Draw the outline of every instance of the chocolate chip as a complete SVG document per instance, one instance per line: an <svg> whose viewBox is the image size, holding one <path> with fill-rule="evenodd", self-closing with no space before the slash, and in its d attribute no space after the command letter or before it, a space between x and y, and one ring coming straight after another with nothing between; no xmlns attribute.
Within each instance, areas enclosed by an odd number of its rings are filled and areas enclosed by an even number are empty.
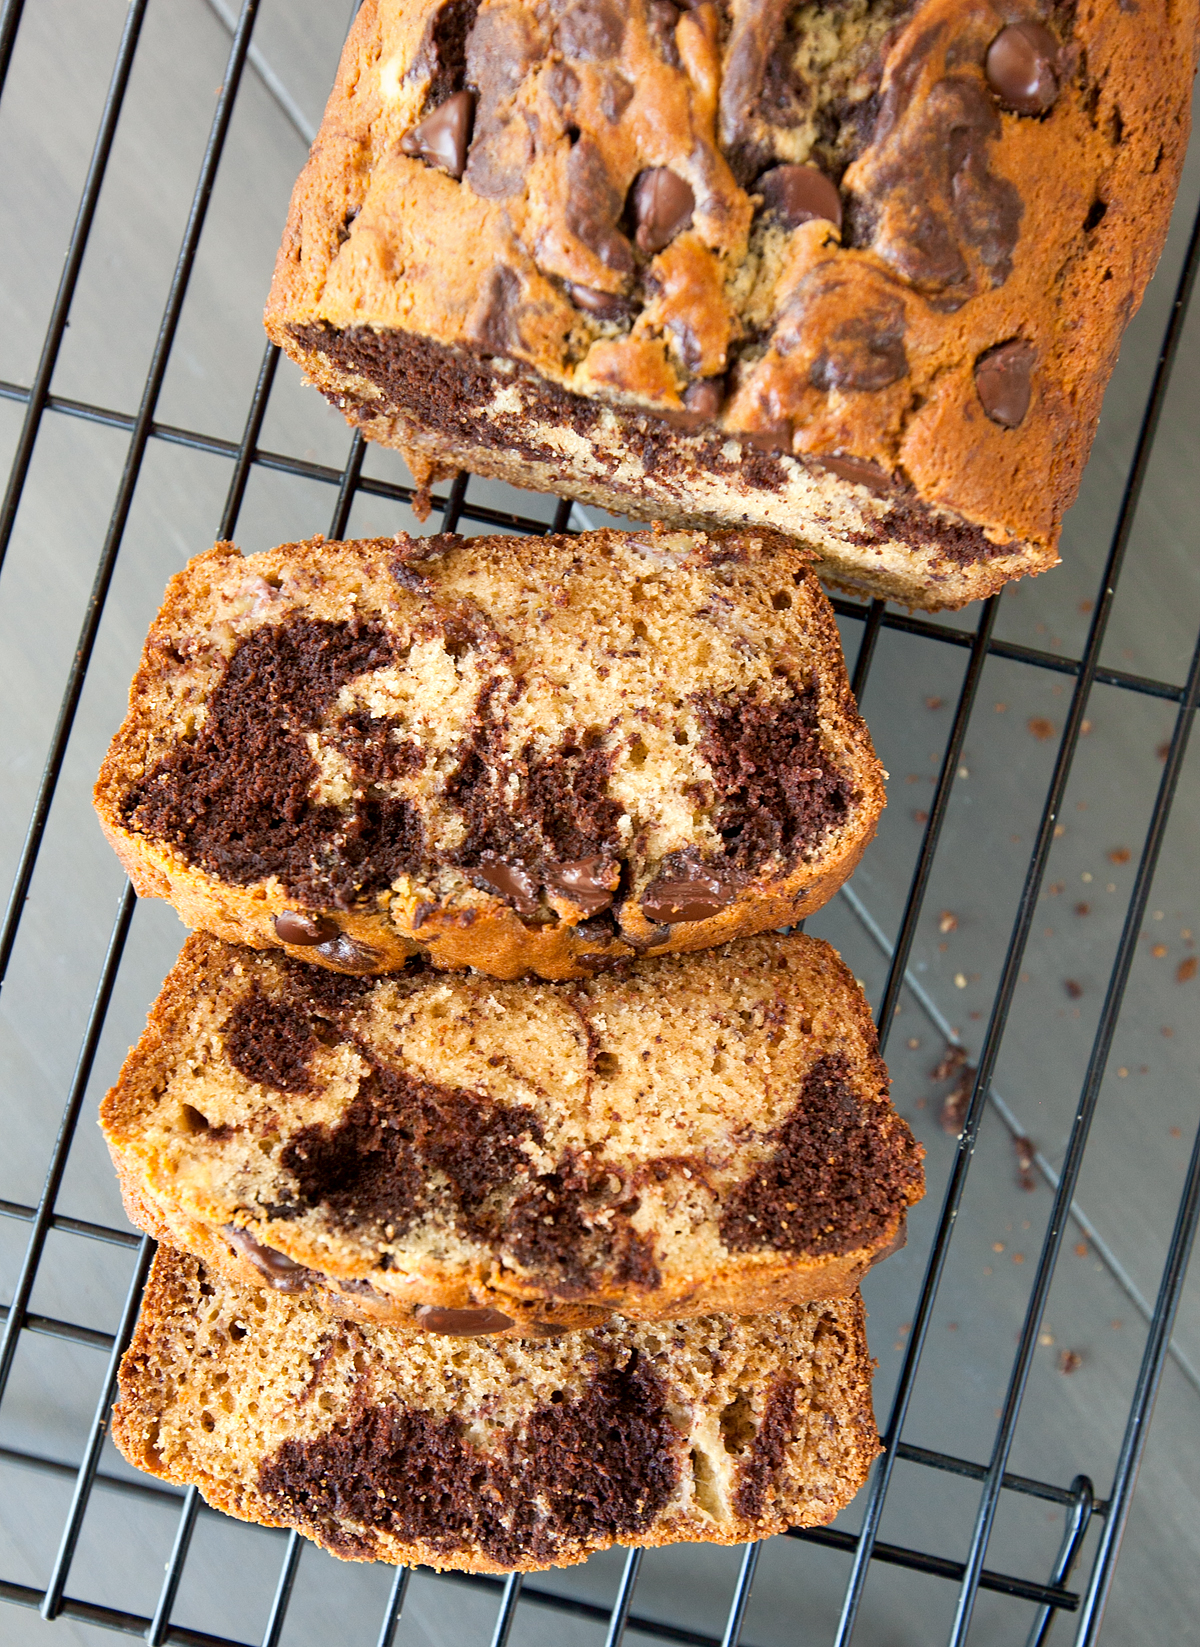
<svg viewBox="0 0 1200 1647"><path fill-rule="evenodd" d="M743 438L752 445L765 452L791 452L793 441L792 425L790 419L782 419L757 429L743 431Z"/></svg>
<svg viewBox="0 0 1200 1647"><path fill-rule="evenodd" d="M812 166L788 164L778 166L765 173L755 185L755 192L763 196L763 211L790 229L813 219L826 219L840 229L842 222L842 201L837 187L824 173Z"/></svg>
<svg viewBox="0 0 1200 1647"><path fill-rule="evenodd" d="M633 97L635 88L624 76L614 71L611 71L601 77L600 106L608 122L615 125L621 118Z"/></svg>
<svg viewBox="0 0 1200 1647"><path fill-rule="evenodd" d="M661 875L651 883L641 897L641 910L648 919L662 923L690 922L705 919L717 913L731 901L733 889L724 885L714 877L698 869L684 876Z"/></svg>
<svg viewBox="0 0 1200 1647"><path fill-rule="evenodd" d="M885 495L890 489L890 477L879 465L869 460L851 456L825 455L818 460L823 467L847 482L862 485L878 495Z"/></svg>
<svg viewBox="0 0 1200 1647"><path fill-rule="evenodd" d="M482 352L494 356L505 356L519 335L518 316L521 297L521 282L515 271L503 264L495 264L482 284L480 299L469 319L466 330L467 340Z"/></svg>
<svg viewBox="0 0 1200 1647"><path fill-rule="evenodd" d="M307 1290L313 1273L283 1253L260 1243L244 1229L233 1224L226 1224L223 1230L224 1235L236 1252L251 1262L273 1289L285 1293L296 1293Z"/></svg>
<svg viewBox="0 0 1200 1647"><path fill-rule="evenodd" d="M684 406L697 423L713 421L718 415L724 400L725 386L723 377L716 377L696 381L689 385L682 397Z"/></svg>
<svg viewBox="0 0 1200 1647"><path fill-rule="evenodd" d="M551 101L560 113L565 115L573 111L580 89L579 78L569 66L562 62L551 65L542 78L541 83Z"/></svg>
<svg viewBox="0 0 1200 1647"><path fill-rule="evenodd" d="M809 368L809 384L822 391L876 391L902 379L909 372L905 345L906 317L903 302L893 293L878 292L870 301L862 301L856 310L832 323L822 337L822 346Z"/></svg>
<svg viewBox="0 0 1200 1647"><path fill-rule="evenodd" d="M379 952L358 940L353 939L340 932L337 937L318 946L316 952L339 969L350 973L370 974L378 971Z"/></svg>
<svg viewBox="0 0 1200 1647"><path fill-rule="evenodd" d="M986 77L1002 106L1021 114L1033 115L1042 114L1052 107L1059 93L1058 68L1058 41L1042 24L1032 21L1022 21L1004 27L988 47L985 63Z"/></svg>
<svg viewBox="0 0 1200 1647"><path fill-rule="evenodd" d="M415 1316L418 1325L427 1332L453 1336L474 1336L500 1332L514 1325L513 1319L495 1309L457 1309L428 1305L416 1307Z"/></svg>
<svg viewBox="0 0 1200 1647"><path fill-rule="evenodd" d="M635 180L632 190L632 209L636 225L635 240L639 249L650 256L662 250L677 234L691 223L695 202L694 194L689 184L669 168L655 167L641 173Z"/></svg>
<svg viewBox="0 0 1200 1647"><path fill-rule="evenodd" d="M363 1278L338 1280L336 1284L339 1291L344 1294L355 1296L363 1296L379 1302L387 1302L386 1295L380 1292Z"/></svg>
<svg viewBox="0 0 1200 1647"><path fill-rule="evenodd" d="M621 275L632 274L634 263L629 242L617 226L623 199L608 172L600 146L584 137L569 152L566 169L568 190L564 216L568 231L594 252L605 266Z"/></svg>
<svg viewBox="0 0 1200 1647"><path fill-rule="evenodd" d="M456 179L461 179L465 167L475 106L475 94L465 90L454 94L401 138L400 146L403 152L444 170Z"/></svg>
<svg viewBox="0 0 1200 1647"><path fill-rule="evenodd" d="M975 383L980 402L989 419L1005 428L1015 428L1022 422L1028 410L1031 396L1031 373L1035 358L1033 344L1017 339L997 346L979 358L975 367Z"/></svg>
<svg viewBox="0 0 1200 1647"><path fill-rule="evenodd" d="M591 943L601 943L608 944L620 936L620 930L611 911L606 910L593 917L580 922L573 928L573 937Z"/></svg>
<svg viewBox="0 0 1200 1647"><path fill-rule="evenodd" d="M658 53L668 65L676 69L682 69L682 63L675 40L675 30L680 14L679 8L669 0L650 0L647 16L648 33Z"/></svg>
<svg viewBox="0 0 1200 1647"><path fill-rule="evenodd" d="M625 28L625 8L620 0L579 0L565 14L556 31L556 42L566 56L581 61L599 61L616 56L620 50Z"/></svg>
<svg viewBox="0 0 1200 1647"><path fill-rule="evenodd" d="M631 313L630 302L618 294L612 294L568 281L565 285L568 296L574 305L602 320L615 321L625 318Z"/></svg>
<svg viewBox="0 0 1200 1647"><path fill-rule="evenodd" d="M336 937L339 931L338 923L327 916L311 916L298 911L284 910L274 918L274 930L281 942L299 946L309 946L322 944Z"/></svg>
<svg viewBox="0 0 1200 1647"><path fill-rule="evenodd" d="M579 908L585 918L596 915L611 905L620 875L620 866L614 861L597 855L586 859L560 864L546 871L545 879L548 889L569 900Z"/></svg>
<svg viewBox="0 0 1200 1647"><path fill-rule="evenodd" d="M519 915L532 916L538 912L538 882L522 865L496 860L481 863L472 869L471 874L476 881L483 881L491 889L497 892L511 903Z"/></svg>
<svg viewBox="0 0 1200 1647"><path fill-rule="evenodd" d="M854 245L875 250L895 271L925 294L941 312L955 312L985 284L997 287L1009 277L1024 208L1017 183L991 170L1002 128L997 102L982 77L951 72L918 96L914 94L935 33L909 30L909 47L887 66L891 88L883 99L869 149L859 156L854 194Z"/></svg>

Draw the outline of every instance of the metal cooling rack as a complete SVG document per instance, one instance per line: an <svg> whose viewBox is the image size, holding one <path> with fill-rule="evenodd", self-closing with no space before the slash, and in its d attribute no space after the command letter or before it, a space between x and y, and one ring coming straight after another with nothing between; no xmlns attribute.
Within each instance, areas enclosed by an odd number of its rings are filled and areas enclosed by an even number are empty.
<svg viewBox="0 0 1200 1647"><path fill-rule="evenodd" d="M972 628L906 615L875 601L834 600L842 622L860 626L852 686L861 698L882 630L900 631L969 653L876 1015L884 1046L891 1030L985 663L993 657L1071 678L1070 701L1024 877L890 1411L881 1415L885 1451L863 1496L861 1531L793 1531L792 1538L851 1557L835 1644L851 1642L870 1563L898 1566L958 1592L949 1641L965 1641L979 1589L1035 1605L1030 1643L1044 1643L1057 1614L1070 1615L1077 1644L1096 1640L1129 1510L1200 1211L1200 1132L1193 1145L1115 1470L1101 1490L1084 1474L1065 1485L1010 1473L1007 1468L1021 1405L1200 691L1200 638L1183 684L1101 666L1100 655L1200 257L1200 217L1189 241L1080 657L1004 641L994 635L1001 596L969 611ZM1098 683L1173 703L1176 713L1041 1250L1030 1268L1027 1304L990 1453L984 1463L908 1444L902 1437L1055 832L1092 688ZM202 1503L197 1495L99 1470L120 1355L130 1336L152 1250L149 1239L59 1212L60 1193L135 908L132 889L125 887L38 1204L0 1200L0 1216L28 1225L28 1241L0 1339L0 1402L4 1397L22 1333L84 1345L107 1359L102 1388L81 1460L69 1463L6 1446L0 1460L74 1483L57 1554L44 1589L0 1579L0 1599L59 1618L189 1647L242 1647L171 1620ZM232 474L216 537L234 538L250 474L257 467L334 490L328 536L341 537L359 494L407 505L410 488L363 475L364 443L356 434L343 470L259 445L279 362L275 348L265 350L240 442L157 421L156 414L227 135L247 67L259 0L244 0L236 20L229 57L140 403L134 415L50 392L136 55L148 0L131 0L38 367L29 386L0 381L0 398L24 407L24 419L0 513L0 560L7 551L39 435L48 416L105 425L129 438L125 460L0 936L0 980L8 971L115 568L152 442L180 445L229 462ZM628 1631L656 1641L737 1647L761 1547L746 1548L719 1635L643 1615L636 1608L642 1552L629 1552L611 1607L565 1593L552 1574L529 1579L446 1574L438 1580L495 1596L489 1639L504 1647L520 1608L548 1609L595 1625L595 1640L617 1647ZM68 1593L73 1559L96 1487L170 1507L178 1526L154 1615L149 1617ZM107 1332L29 1310L50 1232L129 1250L131 1269L124 1309ZM968 1558L955 1560L879 1538L881 1519L897 1461L979 1484ZM985 1563L996 1512L1006 1492L1042 1500L1064 1511L1065 1531L1037 1577L992 1570ZM443 531L467 522L484 527L544 533L546 521L485 506L470 496L468 475L459 474L439 503ZM304 1541L287 1534L262 1647L276 1647L283 1633ZM411 1574L397 1570L378 1630L380 1647L396 1640ZM0 91L7 79L24 5L8 0L0 13ZM1072 1572L1089 1530L1100 1525L1089 1570L1071 1587ZM568 530L572 505L563 501L549 529Z"/></svg>

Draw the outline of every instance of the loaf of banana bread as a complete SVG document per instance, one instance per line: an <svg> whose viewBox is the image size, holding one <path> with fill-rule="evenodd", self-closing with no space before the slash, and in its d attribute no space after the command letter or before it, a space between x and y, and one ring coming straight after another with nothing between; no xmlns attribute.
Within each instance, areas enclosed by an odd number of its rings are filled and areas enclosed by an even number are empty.
<svg viewBox="0 0 1200 1647"><path fill-rule="evenodd" d="M347 972L387 972L421 949L443 967L474 966L500 976L580 977L629 956L698 948L796 921L822 905L854 869L883 807L882 773L847 682L835 618L802 550L758 530L709 534L644 530L579 536L405 539L291 544L245 559L228 543L200 556L172 580L95 792L100 821L141 894L171 899L187 924Z"/></svg>
<svg viewBox="0 0 1200 1647"><path fill-rule="evenodd" d="M744 1318L716 1314L661 1326L621 1321L549 1340L463 1340L337 1321L302 1299L230 1284L194 1259L163 1247L155 1260L135 1335L122 1363L112 1437L134 1467L169 1481L197 1485L208 1503L244 1520L296 1528L339 1557L481 1571L533 1570L576 1562L615 1544L738 1543L831 1520L859 1489L878 1450L859 1297Z"/></svg>
<svg viewBox="0 0 1200 1647"><path fill-rule="evenodd" d="M435 971L418 961L404 974L354 979L198 934L190 938L100 1115L132 1216L158 1238L198 1254L213 1271L293 1293L316 1289L325 1305L351 1316L451 1332L555 1332L608 1318L671 1319L722 1310L740 1313L853 1292L868 1267L903 1241L905 1211L922 1193L921 1149L888 1100L888 1079L863 993L828 944L801 935L750 938L712 952L666 957L580 983L512 982Z"/></svg>
<svg viewBox="0 0 1200 1647"><path fill-rule="evenodd" d="M923 608L953 607L1055 564L1062 514L1074 498L1120 338L1160 255L1187 140L1199 20L1192 0L836 0L364 0L349 39L320 132L294 193L266 315L268 333L368 437L400 447L422 484L460 467L672 524L768 524L814 547L826 578Z"/></svg>

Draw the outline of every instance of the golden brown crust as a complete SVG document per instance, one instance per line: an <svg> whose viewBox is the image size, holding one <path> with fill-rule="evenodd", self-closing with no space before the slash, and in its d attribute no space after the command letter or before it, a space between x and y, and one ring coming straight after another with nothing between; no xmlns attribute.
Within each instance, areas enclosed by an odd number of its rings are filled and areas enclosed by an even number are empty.
<svg viewBox="0 0 1200 1647"><path fill-rule="evenodd" d="M637 896L627 896L618 911L620 928L606 936L580 935L581 910L557 903L553 919L523 920L507 901L474 883L443 897L423 872L398 873L383 893L336 906L303 900L304 907L333 921L352 947L282 945L298 958L338 970L380 972L401 969L417 950L443 969L477 968L498 977L582 978L618 960L703 949L802 919L826 903L853 871L873 836L884 801L882 773L848 684L834 615L800 549L771 533L686 534L701 555L736 552L770 613L770 587L787 584L776 637L759 627L741 647L787 670L812 669L820 695L819 736L857 791L844 820L817 848L735 880L724 906L708 917L657 926L644 915ZM187 925L256 948L281 947L274 921L298 902L277 874L237 883L192 863L177 846L131 824L126 802L154 765L180 743L181 716L202 713L247 618L244 590L257 586L297 588L289 613L362 612L409 635L417 620L391 610L400 598L394 563L418 564L423 544L405 539L339 544L315 540L243 559L234 545L218 545L172 578L130 689L130 710L103 763L94 793L98 820L140 895L169 899ZM598 568L638 535L604 532L563 539L424 540L447 546L438 559L440 584L432 615L442 622L459 589L470 589L471 567L490 555L505 579L541 577L548 589L564 583L572 567ZM617 705L629 739L636 717L669 715L663 682L647 698ZM526 644L538 671L537 636L511 628L498 630L498 651ZM680 713L703 681L687 664ZM714 602L730 602L715 573L710 588ZM770 670L754 666L769 685Z"/></svg>
<svg viewBox="0 0 1200 1647"><path fill-rule="evenodd" d="M270 1133L276 1154L317 1113L335 1121L352 1097L342 1086L335 1110L328 1110L321 1081L344 1082L342 1051L329 1043L329 1071L307 1094L291 1097L249 1084L221 1057L221 1028L237 1003L253 994L272 1000L281 985L275 963L196 934L165 982L141 1037L100 1109L129 1217L156 1238L193 1254L230 1281L262 1287L263 1271L222 1232L233 1222L305 1272L287 1281L342 1317L405 1326L419 1307L499 1310L515 1323L507 1335L586 1328L617 1312L631 1320L672 1320L720 1311L739 1315L852 1294L869 1268L902 1242L906 1210L922 1195L921 1150L891 1107L869 1006L848 970L827 943L801 936L753 939L704 957L647 963L630 985L597 979L585 997L552 985L504 985L428 976L403 995L362 996L360 1014L340 1030L344 1043L371 1049L385 1027L403 1017L414 1038L372 1051L399 1069L419 1055L423 1080L442 1078L450 1091L464 1083L457 1029L426 1051L425 999L440 1024L476 1021L483 1026L471 1058L479 1071L495 1071L480 1089L502 1105L532 1088L547 1057L578 1100L533 1100L547 1138L560 1133L623 1181L641 1180L643 1238L656 1269L653 1283L602 1266L561 1290L552 1275L502 1256L503 1242L459 1246L442 1235L426 1253L422 1237L390 1243L384 1266L368 1229L362 1239L300 1207L275 1215L256 1201L274 1202L286 1192L273 1174L251 1191L246 1162L259 1162L260 1133ZM878 1171L894 1174L886 1215L867 1241L843 1251L808 1252L717 1241L714 1224L735 1204L736 1186L777 1145L752 1141L773 1138L809 1071L836 1059L853 1102L880 1132ZM760 1067L762 1088L710 1073L705 1118L691 1114L686 1046L701 1035L726 1048L721 1058ZM605 1059L640 1072L628 1090L618 1076L604 1085L605 1119L590 1119L592 1076L575 1089L557 1013L569 1001L568 1023L583 1025L588 1068ZM830 1221L853 1219L857 1186L848 1180L828 1207ZM736 1040L742 1016L763 1018L754 1039ZM217 1130L188 1139L198 1109ZM539 1046L522 1067L522 1041L532 1036ZM635 1143L621 1143L620 1116L627 1116ZM772 1199L756 1210L787 1219ZM652 1022L647 1013L654 1002L671 1002ZM694 1206L696 1177L710 1186Z"/></svg>
<svg viewBox="0 0 1200 1647"><path fill-rule="evenodd" d="M677 522L767 521L815 547L831 580L929 608L956 606L1053 564L1062 516L1075 495L1123 328L1138 304L1162 248L1186 143L1199 28L1194 0L1014 6L1006 0L919 0L820 24L842 32L821 61L867 124L829 155L801 117L776 128L748 63L786 55L782 36L795 9L733 0L723 33L704 9L683 11L670 41L655 39L655 14L635 3L604 48L583 47L520 0L483 0L476 29L512 82L503 99L481 102L463 180L402 152L400 140L441 97L428 41L434 1L367 0L352 31L319 136L294 192L266 317L270 334L368 434L405 450L421 483L455 465ZM469 361L483 356L517 363L508 397L455 424L433 421L433 403L388 404L379 380L319 347L317 328L414 336ZM695 216L653 259L634 321L596 318L571 291L640 296L643 262L623 248L624 218L603 233L578 207L588 167L618 202L646 167L670 168L692 188ZM1005 26L1041 15L1056 42L1057 99L1039 116L1000 105L984 73L988 45ZM848 221L841 240L828 220L769 230L753 215L764 165L811 163L838 177ZM744 351L718 419L704 428L735 443L720 484L691 436L644 467L645 413L681 417L688 385L717 382L740 347ZM1017 339L1033 349L1032 403L1014 428L984 412L974 372L989 351ZM573 431L565 401L556 437L534 429L530 407L517 411L522 371L587 406L623 409L635 422ZM877 314L869 363L830 364L822 350L849 320ZM735 449L741 436L769 446L785 425L792 440L769 485L751 479ZM882 496L827 474L815 461L838 453L867 461L894 479ZM929 509L977 534L965 559L931 525ZM950 128L971 153L952 185L944 166ZM529 149L516 171L498 158L517 137ZM618 116L604 100L615 85L632 87Z"/></svg>
<svg viewBox="0 0 1200 1647"><path fill-rule="evenodd" d="M111 1435L134 1466L168 1481L197 1485L210 1505L266 1526L292 1525L342 1558L415 1563L472 1572L532 1571L576 1561L613 1543L650 1547L688 1540L733 1544L831 1520L859 1488L878 1452L860 1298L782 1312L763 1318L710 1317L669 1333L617 1321L596 1334L571 1334L551 1345L455 1346L452 1377L438 1371L448 1352L424 1337L369 1327L342 1332L301 1299L261 1299L214 1277L194 1260L163 1247L155 1259L132 1342L123 1360ZM370 1405L435 1423L469 1423L478 1411L487 1414L492 1447L509 1434L519 1463L526 1429L548 1387L585 1399L596 1364L638 1366L649 1376L635 1414L652 1425L662 1402L672 1415L662 1442L678 1460L676 1485L624 1532L578 1525L539 1536L535 1518L528 1543L497 1560L495 1541L448 1535L433 1542L389 1526L386 1513L367 1525L346 1510L331 1516L309 1494L290 1496L275 1489L281 1448L294 1460L338 1423L350 1428ZM741 1441L722 1437L721 1419L732 1396L751 1435ZM771 1395L790 1382L795 1414L772 1421ZM519 1515L523 1484L518 1476L498 1510Z"/></svg>

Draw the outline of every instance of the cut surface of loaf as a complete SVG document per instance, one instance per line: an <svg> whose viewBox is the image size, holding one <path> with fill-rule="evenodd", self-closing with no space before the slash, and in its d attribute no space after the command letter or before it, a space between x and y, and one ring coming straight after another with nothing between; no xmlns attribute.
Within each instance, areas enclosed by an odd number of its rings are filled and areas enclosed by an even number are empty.
<svg viewBox="0 0 1200 1647"><path fill-rule="evenodd" d="M311 1289L345 1315L453 1332L554 1332L619 1315L660 1320L724 1310L740 1313L852 1292L870 1265L902 1242L906 1210L922 1193L921 1149L891 1105L868 1006L854 980L828 944L801 935L752 938L702 954L670 957L580 983L509 982L438 972L417 961L408 974L356 980L197 934L190 938L100 1115L134 1217L159 1238L193 1252L230 1277L295 1292Z"/></svg>
<svg viewBox="0 0 1200 1647"><path fill-rule="evenodd" d="M861 0L836 6L753 0L667 9L660 1L364 0L349 38L322 126L294 192L266 315L268 333L366 436L401 448L421 483L460 468L680 525L768 524L812 545L829 580L924 608L955 607L1055 564L1062 515L1075 496L1123 329L1156 265L1187 144L1198 29L1195 0L1027 0Z"/></svg>
<svg viewBox="0 0 1200 1647"><path fill-rule="evenodd" d="M296 1528L339 1557L480 1571L532 1570L578 1562L614 1544L653 1546L683 1541L736 1543L830 1521L859 1489L877 1452L861 1300L855 1297L746 1318L719 1314L661 1327L620 1321L552 1341L456 1340L337 1321L305 1301L229 1284L192 1258L162 1247L156 1256L135 1333L122 1364L112 1437L133 1466L170 1481L197 1485L207 1502L241 1519Z"/></svg>
<svg viewBox="0 0 1200 1647"><path fill-rule="evenodd" d="M248 558L226 543L197 558L171 581L95 791L99 819L141 894L170 898L188 925L257 946L286 944L298 956L344 972L388 972L420 949L442 967L474 966L498 976L579 977L628 956L697 948L798 920L827 900L857 864L883 806L882 772L849 690L834 614L800 550L761 532L677 533L650 530L525 539L444 537L288 544Z"/></svg>

